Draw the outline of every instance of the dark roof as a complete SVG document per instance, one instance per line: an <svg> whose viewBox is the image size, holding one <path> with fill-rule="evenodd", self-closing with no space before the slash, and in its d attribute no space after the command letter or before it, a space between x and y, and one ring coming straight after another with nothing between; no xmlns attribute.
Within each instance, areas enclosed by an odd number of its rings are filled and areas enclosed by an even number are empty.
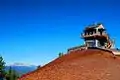
<svg viewBox="0 0 120 80"><path fill-rule="evenodd" d="M96 24L93 24L86 27L85 30L94 29L100 26L102 24L100 23Z"/></svg>

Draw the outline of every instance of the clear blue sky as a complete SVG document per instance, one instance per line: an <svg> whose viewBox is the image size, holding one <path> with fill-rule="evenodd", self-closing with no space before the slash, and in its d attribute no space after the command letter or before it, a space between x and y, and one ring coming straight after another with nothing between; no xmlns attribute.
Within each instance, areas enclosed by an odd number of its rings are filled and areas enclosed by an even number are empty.
<svg viewBox="0 0 120 80"><path fill-rule="evenodd" d="M82 44L83 42L80 38L80 34L82 30L86 26L92 23L98 22L102 22L111 36L116 40L117 47L120 47L120 37L119 33L120 29L120 1L118 0L0 0L0 53L4 58L7 64L11 64L17 62L33 64L41 64L39 65L45 64L54 59L57 57L59 52L66 52L69 47L71 47Z"/></svg>

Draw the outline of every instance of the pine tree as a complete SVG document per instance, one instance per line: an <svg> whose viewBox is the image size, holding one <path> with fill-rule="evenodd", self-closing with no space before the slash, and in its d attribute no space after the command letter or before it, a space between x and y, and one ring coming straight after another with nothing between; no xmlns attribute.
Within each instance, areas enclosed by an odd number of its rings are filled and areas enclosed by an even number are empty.
<svg viewBox="0 0 120 80"><path fill-rule="evenodd" d="M3 80L5 76L5 72L6 74L5 69L5 63L1 55L0 57L0 80Z"/></svg>
<svg viewBox="0 0 120 80"><path fill-rule="evenodd" d="M59 57L63 56L64 54L60 52L59 55Z"/></svg>
<svg viewBox="0 0 120 80"><path fill-rule="evenodd" d="M13 67L10 67L7 73L7 80L17 80L19 76L19 75L16 71L11 68Z"/></svg>

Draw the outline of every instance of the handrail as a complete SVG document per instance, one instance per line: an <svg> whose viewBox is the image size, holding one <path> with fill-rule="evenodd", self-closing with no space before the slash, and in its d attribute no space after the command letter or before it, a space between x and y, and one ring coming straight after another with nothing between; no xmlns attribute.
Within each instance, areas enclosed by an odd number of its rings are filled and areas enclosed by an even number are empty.
<svg viewBox="0 0 120 80"><path fill-rule="evenodd" d="M101 34L98 32L96 33L91 34L87 35L89 34L85 35L84 33L80 35L83 37L87 37L96 36L100 36ZM102 33L102 37L103 36L109 36L105 33Z"/></svg>

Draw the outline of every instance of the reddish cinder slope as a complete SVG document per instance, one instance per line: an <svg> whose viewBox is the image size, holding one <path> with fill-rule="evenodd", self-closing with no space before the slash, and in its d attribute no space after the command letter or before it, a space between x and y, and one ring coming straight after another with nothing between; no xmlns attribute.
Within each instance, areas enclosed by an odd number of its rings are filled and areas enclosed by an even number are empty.
<svg viewBox="0 0 120 80"><path fill-rule="evenodd" d="M120 62L119 58L115 57L112 53L100 50L95 50L91 49L89 50L85 50L79 51L81 50L74 51L59 58L40 68L28 74L22 76L19 80L120 80Z"/></svg>

